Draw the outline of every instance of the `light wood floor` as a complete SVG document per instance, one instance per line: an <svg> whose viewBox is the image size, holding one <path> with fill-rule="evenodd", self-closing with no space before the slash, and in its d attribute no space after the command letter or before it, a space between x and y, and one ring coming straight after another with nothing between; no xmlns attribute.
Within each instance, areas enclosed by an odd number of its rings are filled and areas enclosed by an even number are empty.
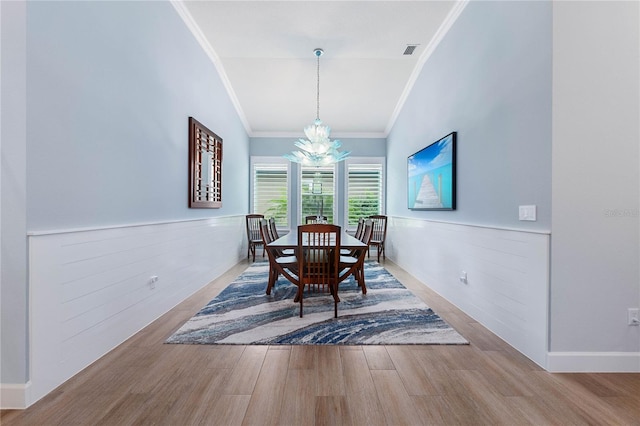
<svg viewBox="0 0 640 426"><path fill-rule="evenodd" d="M231 346L167 345L162 342L249 265L241 263L26 410L3 410L0 419L1 425L241 425L421 425L425 424L468 425L632 425L640 425L640 374L551 374L544 371L469 317L418 282L388 260L384 266L471 342L469 346Z"/></svg>

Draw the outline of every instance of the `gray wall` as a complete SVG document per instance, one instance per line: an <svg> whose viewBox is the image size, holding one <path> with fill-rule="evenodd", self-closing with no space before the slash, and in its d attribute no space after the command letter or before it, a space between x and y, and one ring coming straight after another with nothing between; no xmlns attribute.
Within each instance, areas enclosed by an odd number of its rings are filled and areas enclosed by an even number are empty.
<svg viewBox="0 0 640 426"><path fill-rule="evenodd" d="M388 138L387 179L388 214L451 222L522 229L549 230L551 225L551 4L547 2L470 2L425 65L412 90ZM445 212L412 211L407 208L406 157L452 131L457 131L457 210ZM518 205L536 204L538 219L535 223L518 221Z"/></svg>
<svg viewBox="0 0 640 426"><path fill-rule="evenodd" d="M3 384L24 383L28 380L27 315L27 232L51 231L243 214L247 211L249 139L213 65L169 2L64 2L2 2L2 123L12 122L12 127L2 127L2 289L2 370L0 379ZM188 208L188 116L193 116L224 138L223 207L217 210Z"/></svg>
<svg viewBox="0 0 640 426"><path fill-rule="evenodd" d="M564 352L583 351L640 352L640 327L627 326L627 309L640 306L640 77L640 6L638 2L554 2L553 111L554 128L553 141L553 183L550 346L552 351Z"/></svg>
<svg viewBox="0 0 640 426"><path fill-rule="evenodd" d="M247 207L246 190L248 139L213 65L172 6L167 2L28 2L27 99L29 121L37 125L28 125L28 226L30 231L52 229L180 219L244 213ZM193 116L224 139L223 206L220 210L188 209L188 116Z"/></svg>
<svg viewBox="0 0 640 426"><path fill-rule="evenodd" d="M0 2L1 33L0 38L1 67L0 150L1 161L0 172L0 325L1 346L0 359L0 383L24 383L27 376L27 336L28 324L25 312L28 301L27 286L26 192L26 101L24 96L26 84L26 2Z"/></svg>
<svg viewBox="0 0 640 426"><path fill-rule="evenodd" d="M304 134L301 128L300 136L294 137L251 138L250 145L250 156L274 156L278 157L292 152L297 149L293 143L300 138L304 138ZM352 157L386 157L386 140L383 138L332 138L332 140L339 139L342 143L341 151L349 151ZM335 223L344 226L346 222L344 215L345 196L343 188L345 187L345 177L344 162L340 162L336 169L336 180L337 196L335 199L337 208L336 210ZM296 180L294 179L291 186L290 200L292 200L291 206L292 228L298 225L296 221L298 217L298 199L299 187ZM291 176L297 177L299 172L298 164L292 163L291 172Z"/></svg>
<svg viewBox="0 0 640 426"><path fill-rule="evenodd" d="M640 328L627 326L627 309L640 306L640 127L639 3L631 2L470 2L425 66L388 139L388 212L392 215L538 231L551 230L549 345L550 352L597 354L625 352L637 353L640 349ZM451 131L458 131L458 210L451 212L410 212L406 207L406 156ZM521 222L517 220L518 204L537 204L538 222Z"/></svg>

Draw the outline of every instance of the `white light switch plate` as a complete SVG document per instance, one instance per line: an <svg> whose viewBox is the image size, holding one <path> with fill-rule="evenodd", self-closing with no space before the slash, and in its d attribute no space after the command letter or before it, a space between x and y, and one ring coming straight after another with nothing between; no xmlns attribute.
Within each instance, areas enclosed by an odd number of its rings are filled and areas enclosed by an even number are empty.
<svg viewBox="0 0 640 426"><path fill-rule="evenodd" d="M536 205L523 205L519 206L519 220L522 221L536 221Z"/></svg>

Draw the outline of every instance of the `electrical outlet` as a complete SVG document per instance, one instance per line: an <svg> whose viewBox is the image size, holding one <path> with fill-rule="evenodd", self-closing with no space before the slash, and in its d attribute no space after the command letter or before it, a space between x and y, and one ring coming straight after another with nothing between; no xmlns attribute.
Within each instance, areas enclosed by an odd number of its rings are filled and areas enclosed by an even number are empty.
<svg viewBox="0 0 640 426"><path fill-rule="evenodd" d="M155 289L156 284L155 284L158 280L158 276L151 276L148 282L150 289Z"/></svg>
<svg viewBox="0 0 640 426"><path fill-rule="evenodd" d="M640 326L640 309L638 308L629 308L628 311L628 325L633 326Z"/></svg>
<svg viewBox="0 0 640 426"><path fill-rule="evenodd" d="M536 209L536 205L523 205L519 206L519 220L522 221L535 221L537 220Z"/></svg>

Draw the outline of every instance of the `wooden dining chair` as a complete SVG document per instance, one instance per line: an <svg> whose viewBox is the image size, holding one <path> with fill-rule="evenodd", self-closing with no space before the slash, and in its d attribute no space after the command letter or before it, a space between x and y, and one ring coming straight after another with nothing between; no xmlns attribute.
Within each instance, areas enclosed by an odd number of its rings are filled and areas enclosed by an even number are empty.
<svg viewBox="0 0 640 426"><path fill-rule="evenodd" d="M312 215L308 216L305 216L305 224L325 223L326 225L327 221L327 217L325 216Z"/></svg>
<svg viewBox="0 0 640 426"><path fill-rule="evenodd" d="M361 217L362 218L359 218L356 230L354 234L354 237L360 239L361 239L364 228L365 218Z"/></svg>
<svg viewBox="0 0 640 426"><path fill-rule="evenodd" d="M373 215L369 217L373 222L373 228L371 238L369 244L369 248L372 246L376 246L377 252L377 257L378 263L380 260L380 256L382 253L383 259L386 259L385 250L385 243L387 227L387 215ZM367 255L370 257L370 250Z"/></svg>
<svg viewBox="0 0 640 426"><path fill-rule="evenodd" d="M340 269L342 275L347 275L353 267L353 274L364 295L367 291L364 279L364 260L372 234L373 228L373 221L369 219L364 221L363 230L361 233L359 240L367 245L362 248L353 250L347 255L340 255Z"/></svg>
<svg viewBox="0 0 640 426"><path fill-rule="evenodd" d="M246 217L246 227L248 242L248 250L247 255L248 259L253 254L253 261L255 261L256 246L263 245L263 258L265 253L264 248L263 242L260 229L260 219L264 219L264 215L260 214L247 214Z"/></svg>
<svg viewBox="0 0 640 426"><path fill-rule="evenodd" d="M275 218L271 217L268 221L272 240L276 240L280 237L278 232L276 223ZM295 255L295 250L293 249L283 249L282 251L281 249L282 254L288 256Z"/></svg>
<svg viewBox="0 0 640 426"><path fill-rule="evenodd" d="M297 249L298 269L298 289L295 301L300 304L300 317L303 317L303 299L305 286L309 285L310 290L320 287L324 289L328 286L330 292L334 299L334 315L337 319L337 304L340 300L338 296L340 249L340 240L341 230L340 226L329 224L310 224L298 226L298 245Z"/></svg>
<svg viewBox="0 0 640 426"><path fill-rule="evenodd" d="M284 275L291 281L295 283L296 279L298 263L295 255L291 255L291 253L285 254L284 251L276 248L268 247L269 243L275 240L272 236L270 224L266 219L260 219L260 228L261 236L268 258L270 264L268 281L267 285L266 294L270 296L271 290L275 284L280 274Z"/></svg>
<svg viewBox="0 0 640 426"><path fill-rule="evenodd" d="M363 231L364 231L364 225L365 219L361 217L358 221L357 227L355 233L354 232L354 237L358 239L361 239ZM347 249L341 249L341 255L349 255L351 254L351 250Z"/></svg>
<svg viewBox="0 0 640 426"><path fill-rule="evenodd" d="M269 228L271 235L272 239L274 240L278 238L279 238L279 234L278 234L276 222L274 217L272 217L268 219L269 224Z"/></svg>

